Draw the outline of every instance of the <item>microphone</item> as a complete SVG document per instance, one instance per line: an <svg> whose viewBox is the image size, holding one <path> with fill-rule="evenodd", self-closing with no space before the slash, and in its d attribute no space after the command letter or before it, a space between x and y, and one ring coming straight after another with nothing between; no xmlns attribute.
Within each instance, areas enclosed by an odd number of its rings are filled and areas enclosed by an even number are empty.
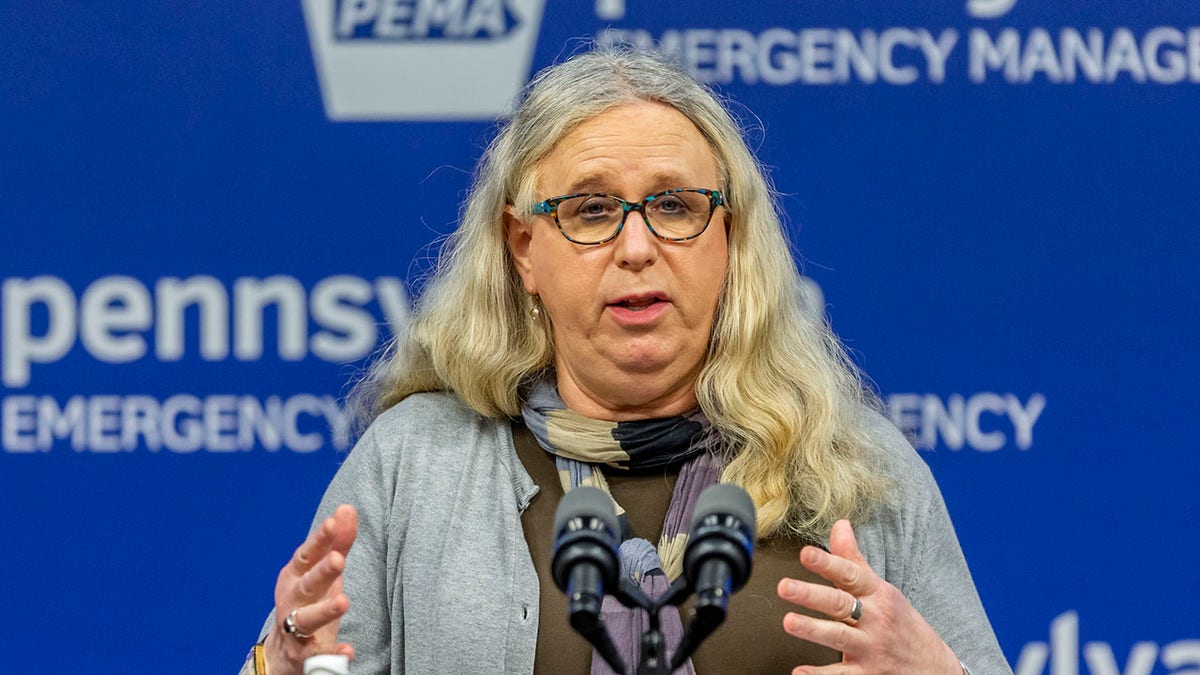
<svg viewBox="0 0 1200 675"><path fill-rule="evenodd" d="M568 597L569 620L572 627L591 643L616 673L624 673L626 668L602 622L601 610L606 588L616 589L620 566L617 548L619 526L611 498L601 490L591 487L577 487L566 494L557 507L554 522L555 540L551 564L551 573L556 584Z"/></svg>
<svg viewBox="0 0 1200 675"><path fill-rule="evenodd" d="M728 607L729 596L744 585L751 573L756 521L754 504L745 490L733 484L717 484L705 490L698 498L683 562L684 575L692 582L696 593L695 616L672 659L671 670L679 668L690 656L694 649L724 621Z"/></svg>

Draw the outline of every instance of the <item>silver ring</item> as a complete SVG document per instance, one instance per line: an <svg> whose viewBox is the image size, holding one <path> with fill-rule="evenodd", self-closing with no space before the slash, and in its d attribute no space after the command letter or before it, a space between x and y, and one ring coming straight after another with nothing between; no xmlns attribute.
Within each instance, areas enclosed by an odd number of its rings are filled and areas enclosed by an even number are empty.
<svg viewBox="0 0 1200 675"><path fill-rule="evenodd" d="M296 617L298 610L293 610L285 619L283 623L283 628L285 632L299 639L304 640L310 639L313 635L301 633L296 624Z"/></svg>
<svg viewBox="0 0 1200 675"><path fill-rule="evenodd" d="M863 609L863 606L860 600L856 597L854 597L854 603L849 615L841 620L845 624L852 626L856 625L861 618Z"/></svg>

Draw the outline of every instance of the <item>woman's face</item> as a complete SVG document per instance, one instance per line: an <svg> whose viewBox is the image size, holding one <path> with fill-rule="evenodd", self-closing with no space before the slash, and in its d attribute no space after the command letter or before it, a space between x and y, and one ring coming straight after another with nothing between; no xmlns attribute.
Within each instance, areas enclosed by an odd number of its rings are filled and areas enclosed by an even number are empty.
<svg viewBox="0 0 1200 675"><path fill-rule="evenodd" d="M583 246L563 238L550 215L507 217L509 246L527 292L538 295L553 326L559 394L571 409L597 419L622 420L664 416L685 412L696 405L695 383L703 364L728 258L724 208L718 208L708 229L697 238L682 242L665 242L651 234L639 212L631 212L619 236L603 245ZM687 118L670 106L646 101L621 105L582 124L562 139L537 166L539 200L580 192L599 192L634 202L666 189L684 187L719 189L717 165L709 144Z"/></svg>

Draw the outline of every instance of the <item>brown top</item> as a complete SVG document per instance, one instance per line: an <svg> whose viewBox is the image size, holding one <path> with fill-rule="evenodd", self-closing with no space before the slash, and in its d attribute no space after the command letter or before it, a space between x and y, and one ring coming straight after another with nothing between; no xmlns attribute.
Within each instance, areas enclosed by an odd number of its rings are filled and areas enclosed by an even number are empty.
<svg viewBox="0 0 1200 675"><path fill-rule="evenodd" d="M754 556L752 574L744 587L732 596L726 622L697 649L692 659L698 673L786 673L798 665L822 665L841 661L839 652L791 636L782 629L782 620L787 611L805 611L778 598L775 588L782 577L827 583L799 564L800 541L785 540L758 543ZM593 647L572 630L567 620L566 597L556 586L550 574L554 512L563 494L553 458L538 446L532 434L523 424L513 423L513 434L518 456L540 490L522 515L522 524L538 576L541 591L535 673L589 673ZM657 543L678 473L676 469L668 473L629 474L613 471L605 474L615 499L626 511L633 534ZM690 600L680 609L685 629L691 618Z"/></svg>

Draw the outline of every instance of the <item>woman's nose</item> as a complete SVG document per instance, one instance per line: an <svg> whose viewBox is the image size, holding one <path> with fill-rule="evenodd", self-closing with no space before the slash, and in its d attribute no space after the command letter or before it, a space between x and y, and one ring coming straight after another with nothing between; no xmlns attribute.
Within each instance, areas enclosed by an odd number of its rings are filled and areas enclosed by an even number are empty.
<svg viewBox="0 0 1200 675"><path fill-rule="evenodd" d="M624 226L615 241L614 256L619 267L636 270L652 264L657 260L659 252L659 240L651 231L644 214L640 211L633 211L628 214Z"/></svg>

